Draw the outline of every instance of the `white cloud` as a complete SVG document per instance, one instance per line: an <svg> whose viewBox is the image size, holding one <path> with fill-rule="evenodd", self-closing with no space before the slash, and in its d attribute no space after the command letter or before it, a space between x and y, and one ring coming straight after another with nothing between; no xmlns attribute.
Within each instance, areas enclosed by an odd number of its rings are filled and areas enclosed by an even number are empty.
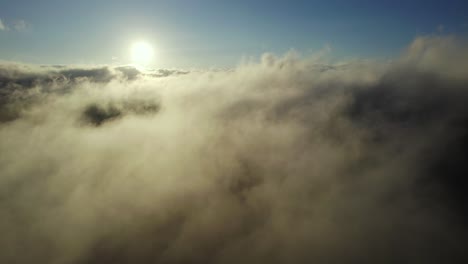
<svg viewBox="0 0 468 264"><path fill-rule="evenodd" d="M4 23L3 23L1 19L0 20L0 31L7 31L8 29Z"/></svg>
<svg viewBox="0 0 468 264"><path fill-rule="evenodd" d="M13 27L16 31L20 32L24 32L25 31L29 28L29 24L24 20L18 20L13 23Z"/></svg>
<svg viewBox="0 0 468 264"><path fill-rule="evenodd" d="M30 30L30 24L24 20L17 20L11 23L9 27L5 22L3 22L0 18L0 31L8 31L11 29L17 32L23 32L28 30L29 28Z"/></svg>

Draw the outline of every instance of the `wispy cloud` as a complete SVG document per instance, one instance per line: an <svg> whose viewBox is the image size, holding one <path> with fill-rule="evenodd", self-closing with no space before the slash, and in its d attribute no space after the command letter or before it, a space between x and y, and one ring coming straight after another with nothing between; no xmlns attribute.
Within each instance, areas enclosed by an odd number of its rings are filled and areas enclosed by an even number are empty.
<svg viewBox="0 0 468 264"><path fill-rule="evenodd" d="M13 27L16 31L20 32L24 32L25 31L29 28L29 24L24 20L18 20L13 22Z"/></svg>
<svg viewBox="0 0 468 264"><path fill-rule="evenodd" d="M436 29L437 29L438 34L439 33L443 33L444 29L445 31L445 26L443 24L439 24Z"/></svg>
<svg viewBox="0 0 468 264"><path fill-rule="evenodd" d="M8 31L12 30L18 32L24 32L30 29L30 24L26 21L22 19L16 20L8 24L0 19L0 31Z"/></svg>
<svg viewBox="0 0 468 264"><path fill-rule="evenodd" d="M1 19L0 20L0 31L7 31L8 29Z"/></svg>

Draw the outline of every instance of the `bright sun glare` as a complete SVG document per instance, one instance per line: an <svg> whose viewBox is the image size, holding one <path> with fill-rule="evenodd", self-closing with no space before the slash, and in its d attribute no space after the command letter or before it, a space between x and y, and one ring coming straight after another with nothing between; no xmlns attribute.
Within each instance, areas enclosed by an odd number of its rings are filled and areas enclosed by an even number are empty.
<svg viewBox="0 0 468 264"><path fill-rule="evenodd" d="M154 55L154 51L151 45L145 42L141 41L133 44L131 48L131 58L133 63L139 65L144 66L148 65L151 61Z"/></svg>

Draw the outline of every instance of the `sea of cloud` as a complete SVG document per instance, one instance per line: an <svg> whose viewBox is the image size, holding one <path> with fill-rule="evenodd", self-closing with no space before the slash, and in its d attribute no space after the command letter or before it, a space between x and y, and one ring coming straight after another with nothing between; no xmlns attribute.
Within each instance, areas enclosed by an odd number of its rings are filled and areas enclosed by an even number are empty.
<svg viewBox="0 0 468 264"><path fill-rule="evenodd" d="M427 36L416 38L400 57L387 62L357 60L345 63L326 64L289 53L281 57L266 53L259 61L245 62L228 71L139 70L128 66L41 66L4 62L0 64L0 263L117 263L463 263L467 263L468 221L467 177L468 173L468 45L465 40L452 36Z"/></svg>

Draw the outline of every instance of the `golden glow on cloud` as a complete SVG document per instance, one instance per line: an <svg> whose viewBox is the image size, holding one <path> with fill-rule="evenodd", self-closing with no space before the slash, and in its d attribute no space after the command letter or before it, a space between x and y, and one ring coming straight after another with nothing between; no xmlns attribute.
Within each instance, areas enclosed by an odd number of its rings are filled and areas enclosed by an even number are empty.
<svg viewBox="0 0 468 264"><path fill-rule="evenodd" d="M131 57L132 63L143 66L150 64L153 58L154 54L154 50L152 46L148 43L143 41L138 41L140 42L135 42L131 47Z"/></svg>

